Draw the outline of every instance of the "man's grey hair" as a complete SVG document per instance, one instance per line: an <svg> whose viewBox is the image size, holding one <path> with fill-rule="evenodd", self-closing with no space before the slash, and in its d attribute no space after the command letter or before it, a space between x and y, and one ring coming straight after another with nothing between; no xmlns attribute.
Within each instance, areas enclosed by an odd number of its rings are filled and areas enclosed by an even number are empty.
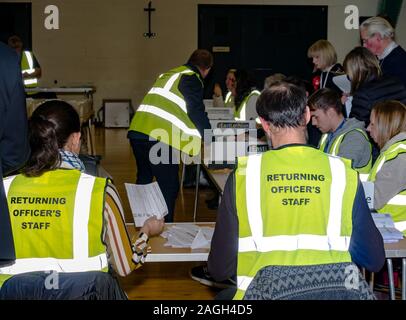
<svg viewBox="0 0 406 320"><path fill-rule="evenodd" d="M368 36L369 37L374 36L373 35L378 33L380 34L382 38L387 38L394 39L395 35L395 31L391 24L385 19L381 17L371 17L363 22L361 25L361 29L366 31Z"/></svg>

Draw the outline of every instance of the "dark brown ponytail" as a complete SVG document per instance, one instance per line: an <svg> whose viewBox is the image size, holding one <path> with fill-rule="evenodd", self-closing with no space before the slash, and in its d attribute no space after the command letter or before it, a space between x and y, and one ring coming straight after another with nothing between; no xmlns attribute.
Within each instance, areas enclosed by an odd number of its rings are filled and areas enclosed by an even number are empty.
<svg viewBox="0 0 406 320"><path fill-rule="evenodd" d="M59 150L64 147L70 135L76 132L80 132L80 119L75 109L69 103L59 100L50 100L40 105L33 113L29 121L29 139L31 150L31 155L23 171L26 176L39 176L46 171L58 168L60 164L60 159Z"/></svg>

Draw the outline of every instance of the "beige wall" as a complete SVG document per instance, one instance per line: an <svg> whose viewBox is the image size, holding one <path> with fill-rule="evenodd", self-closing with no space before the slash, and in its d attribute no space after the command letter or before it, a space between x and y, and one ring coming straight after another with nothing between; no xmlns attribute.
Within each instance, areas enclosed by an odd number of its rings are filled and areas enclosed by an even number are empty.
<svg viewBox="0 0 406 320"><path fill-rule="evenodd" d="M153 5L157 10L153 14L152 27L157 36L151 39L144 38L143 34L147 29L147 15L143 10L149 1L137 0L34 0L33 5L33 41L34 51L43 69L42 86L53 86L56 79L59 85L93 84L97 89L95 96L95 109L99 108L103 98L131 98L134 105L138 104L158 74L169 68L182 64L197 46L197 4L254 4L329 5L328 24L328 38L336 47L341 62L345 54L358 43L358 31L344 29L345 5L356 4L360 11L360 15L374 15L376 12L378 0L327 0L323 1L277 0L250 1L246 0L219 1L203 0L154 0ZM46 30L44 26L44 8L50 4L57 5L60 11L60 30Z"/></svg>

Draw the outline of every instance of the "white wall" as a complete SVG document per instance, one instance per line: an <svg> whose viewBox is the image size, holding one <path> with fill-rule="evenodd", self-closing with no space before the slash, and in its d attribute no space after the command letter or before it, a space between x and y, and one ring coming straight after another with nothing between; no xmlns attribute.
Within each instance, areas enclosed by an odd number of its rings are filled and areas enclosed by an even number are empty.
<svg viewBox="0 0 406 320"><path fill-rule="evenodd" d="M341 62L347 52L359 43L358 30L346 30L344 26L344 9L346 5L357 4L361 16L371 16L376 14L378 0L315 0L311 1L289 0L284 1L270 0L225 0L221 1L205 0L157 0L151 1L156 10L152 15L152 31L157 33L157 37L149 39L142 36L147 30L147 15L142 9L148 5L148 0L52 0L34 0L33 5L33 49L43 69L42 86L53 86L56 79L59 85L93 84L97 89L95 96L95 108L99 108L103 98L131 98L134 105L138 104L159 73L183 63L197 46L197 22L197 4L264 4L287 5L328 5L328 38L335 46ZM51 3L58 6L60 13L60 30L45 30L44 25L44 8ZM14 2L27 2L27 0L14 0ZM403 20L399 26L405 29ZM399 33L399 37L405 38L405 34Z"/></svg>

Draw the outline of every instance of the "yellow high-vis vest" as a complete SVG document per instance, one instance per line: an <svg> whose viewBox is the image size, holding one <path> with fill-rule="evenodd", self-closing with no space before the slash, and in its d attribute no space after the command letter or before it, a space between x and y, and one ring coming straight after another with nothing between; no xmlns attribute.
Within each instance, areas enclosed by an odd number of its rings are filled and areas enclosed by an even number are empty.
<svg viewBox="0 0 406 320"><path fill-rule="evenodd" d="M32 52L26 50L22 52L21 63L21 69L22 73L26 73L31 74L35 72L34 63L34 58ZM31 78L29 79L24 79L24 85L26 88L30 88L37 87L38 85L38 79L36 78Z"/></svg>
<svg viewBox="0 0 406 320"><path fill-rule="evenodd" d="M332 155L337 156L339 152L341 143L343 140L346 134L354 130L356 130L360 132L365 138L369 143L369 140L369 139L366 133L362 130L358 128L352 130L339 135L334 138L326 152ZM355 170L361 174L367 174L370 172L372 165L372 147L370 143L369 144L370 148L370 157L368 163L362 167L358 168L354 168ZM319 150L324 151L327 141L328 133L324 133L320 139L319 144Z"/></svg>
<svg viewBox="0 0 406 320"><path fill-rule="evenodd" d="M200 153L202 137L187 113L186 101L179 89L179 83L182 75L196 75L200 81L203 88L203 83L199 74L185 66L181 66L161 75L154 84L152 88L143 99L132 120L130 126L129 131L137 131L145 134L178 150L191 156L195 156Z"/></svg>
<svg viewBox="0 0 406 320"><path fill-rule="evenodd" d="M260 95L260 91L256 90L253 90L249 95L244 98L239 107L235 110L234 115L235 120L238 121L242 121L249 120L251 119L246 119L246 111L247 103L251 96L257 95L258 96Z"/></svg>
<svg viewBox="0 0 406 320"><path fill-rule="evenodd" d="M234 299L242 299L251 282L259 270L270 265L283 265L287 266L308 265L350 262L349 246L352 232L352 209L358 185L357 172L352 169L348 160L328 155L318 150L304 146L292 146L238 159L238 167L235 174L236 180L236 204L239 226L237 273L237 292Z"/></svg>
<svg viewBox="0 0 406 320"><path fill-rule="evenodd" d="M383 213L390 213L393 219L396 228L400 231L406 236L406 185L404 189L390 199L387 204L377 211ZM395 143L382 153L379 156L374 164L368 177L368 181L374 182L376 180L376 176L381 169L383 165L387 162L392 160L401 154L406 153L406 140Z"/></svg>
<svg viewBox="0 0 406 320"><path fill-rule="evenodd" d="M53 270L61 272L107 271L108 267L106 248L102 240L104 200L105 187L107 183L106 179L88 175L76 170L59 170L48 171L39 177L26 177L22 175L8 177L3 180L8 203L13 234L16 256L16 260L14 264L0 269L0 284L13 275L27 272Z"/></svg>

